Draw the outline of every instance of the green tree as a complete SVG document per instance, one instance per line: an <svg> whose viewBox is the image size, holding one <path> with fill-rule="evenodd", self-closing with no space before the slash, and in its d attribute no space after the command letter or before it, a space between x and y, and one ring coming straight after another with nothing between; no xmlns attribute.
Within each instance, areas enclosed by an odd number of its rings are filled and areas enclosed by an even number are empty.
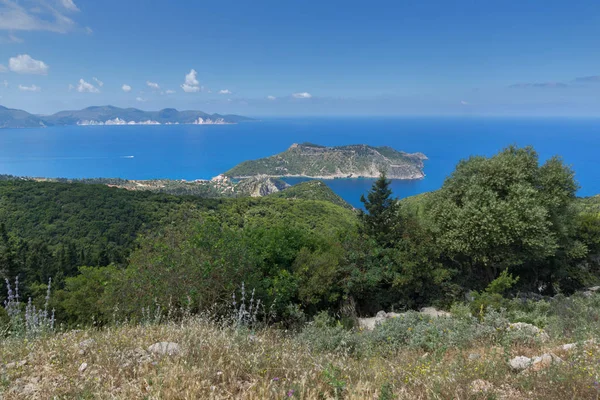
<svg viewBox="0 0 600 400"><path fill-rule="evenodd" d="M577 187L572 170L556 157L540 166L537 154L532 147L520 148L512 146L490 158L474 157L461 161L454 172L435 195L432 202L431 217L434 223L437 240L447 265L453 265L461 269L462 285L472 288L482 288L498 277L501 271L508 269L520 277L521 288L532 290L542 289L551 292L559 279L559 275L573 259L573 249L581 248L573 239L572 205Z"/></svg>
<svg viewBox="0 0 600 400"><path fill-rule="evenodd" d="M374 183L366 198L363 194L360 200L364 205L367 212L361 211L360 215L361 225L361 232L374 238L378 244L384 247L389 247L393 245L397 222L397 213L398 205L397 200L391 197L392 191L390 188L390 182L386 177L385 173L381 172L380 176Z"/></svg>

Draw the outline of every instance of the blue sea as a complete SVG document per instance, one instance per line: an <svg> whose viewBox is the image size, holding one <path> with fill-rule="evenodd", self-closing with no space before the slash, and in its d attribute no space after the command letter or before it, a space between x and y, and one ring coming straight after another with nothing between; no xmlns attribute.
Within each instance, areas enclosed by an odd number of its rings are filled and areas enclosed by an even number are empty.
<svg viewBox="0 0 600 400"><path fill-rule="evenodd" d="M416 181L393 181L394 195L400 198L438 189L460 160L473 155L490 156L509 145L534 145L542 161L554 155L560 155L575 171L580 187L579 196L588 196L600 193L600 119L534 118L374 118L357 118L317 118L269 119L233 125L107 126L78 126L57 128L0 130L0 173L22 176L79 178L112 177L135 179L165 178L190 180L211 178L245 160L268 156L285 150L293 143L309 142L329 146L364 143L376 146L385 145L409 152L423 152L430 158L425 164L426 178ZM370 188L372 179L340 179L325 181L336 193L355 206L360 206L360 195Z"/></svg>

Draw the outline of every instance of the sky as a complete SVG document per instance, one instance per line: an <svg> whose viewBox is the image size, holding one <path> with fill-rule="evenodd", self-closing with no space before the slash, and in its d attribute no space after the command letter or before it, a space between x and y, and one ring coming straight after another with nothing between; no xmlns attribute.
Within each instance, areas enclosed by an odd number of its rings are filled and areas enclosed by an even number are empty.
<svg viewBox="0 0 600 400"><path fill-rule="evenodd" d="M0 0L0 105L42 114L103 104L152 110L168 107L257 116L336 115L600 116L600 1L508 0L499 1L435 0L354 1L322 0L218 0Z"/></svg>

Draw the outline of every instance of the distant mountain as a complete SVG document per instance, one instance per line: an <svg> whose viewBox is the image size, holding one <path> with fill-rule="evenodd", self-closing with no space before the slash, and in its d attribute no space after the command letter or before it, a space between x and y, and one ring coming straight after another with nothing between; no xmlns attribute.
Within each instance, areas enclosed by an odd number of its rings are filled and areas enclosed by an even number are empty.
<svg viewBox="0 0 600 400"><path fill-rule="evenodd" d="M381 171L385 171L389 179L420 179L424 177L423 168L423 161L428 158L422 153L409 154L386 146L374 147L362 144L332 147L328 147L307 143L293 144L288 150L272 156L256 160L242 162L223 174L226 176L239 179L259 175L265 175L275 177L304 177L324 179L345 178L371 178L378 177Z"/></svg>
<svg viewBox="0 0 600 400"><path fill-rule="evenodd" d="M47 116L34 115L22 110L10 109L0 106L0 128L25 128L49 126L85 125L120 124L138 124L142 123L165 124L216 124L235 123L252 120L251 118L235 115L210 114L200 111L180 111L170 108L157 111L145 111L133 108L121 108L110 106L93 106L81 110L63 111Z"/></svg>
<svg viewBox="0 0 600 400"><path fill-rule="evenodd" d="M40 117L33 115L21 110L11 109L1 106L0 107L0 128L15 128L38 127L44 126L44 124Z"/></svg>

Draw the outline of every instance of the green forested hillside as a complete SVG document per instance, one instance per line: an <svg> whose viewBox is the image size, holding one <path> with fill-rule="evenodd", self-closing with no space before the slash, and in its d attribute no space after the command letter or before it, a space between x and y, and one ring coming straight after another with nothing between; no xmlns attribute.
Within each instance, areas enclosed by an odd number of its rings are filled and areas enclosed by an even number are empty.
<svg viewBox="0 0 600 400"><path fill-rule="evenodd" d="M439 191L395 201L385 178L378 180L364 200L367 213L352 210L319 181L307 182L263 198L204 199L143 191L132 191L91 184L30 181L12 178L0 179L0 273L11 281L19 275L22 294L43 302L47 279L53 278L53 305L60 320L69 323L108 322L110 318L140 319L142 310L176 308L200 313L210 309L221 316L230 304L232 293L244 286L264 303L263 316L273 312L272 320L287 324L324 310L352 315L374 313L382 309L405 309L434 304L447 306L470 295L473 307L483 311L488 305L502 306L507 298L524 292L542 296L568 294L599 282L600 229L599 198L577 199L574 173L557 157L540 164L534 149L509 147L491 158L475 157L461 161Z"/></svg>
<svg viewBox="0 0 600 400"><path fill-rule="evenodd" d="M352 206L349 204L334 192L324 183L318 180L311 180L294 185L279 192L269 195L273 197L291 199L318 200L327 201L345 208L352 209Z"/></svg>

